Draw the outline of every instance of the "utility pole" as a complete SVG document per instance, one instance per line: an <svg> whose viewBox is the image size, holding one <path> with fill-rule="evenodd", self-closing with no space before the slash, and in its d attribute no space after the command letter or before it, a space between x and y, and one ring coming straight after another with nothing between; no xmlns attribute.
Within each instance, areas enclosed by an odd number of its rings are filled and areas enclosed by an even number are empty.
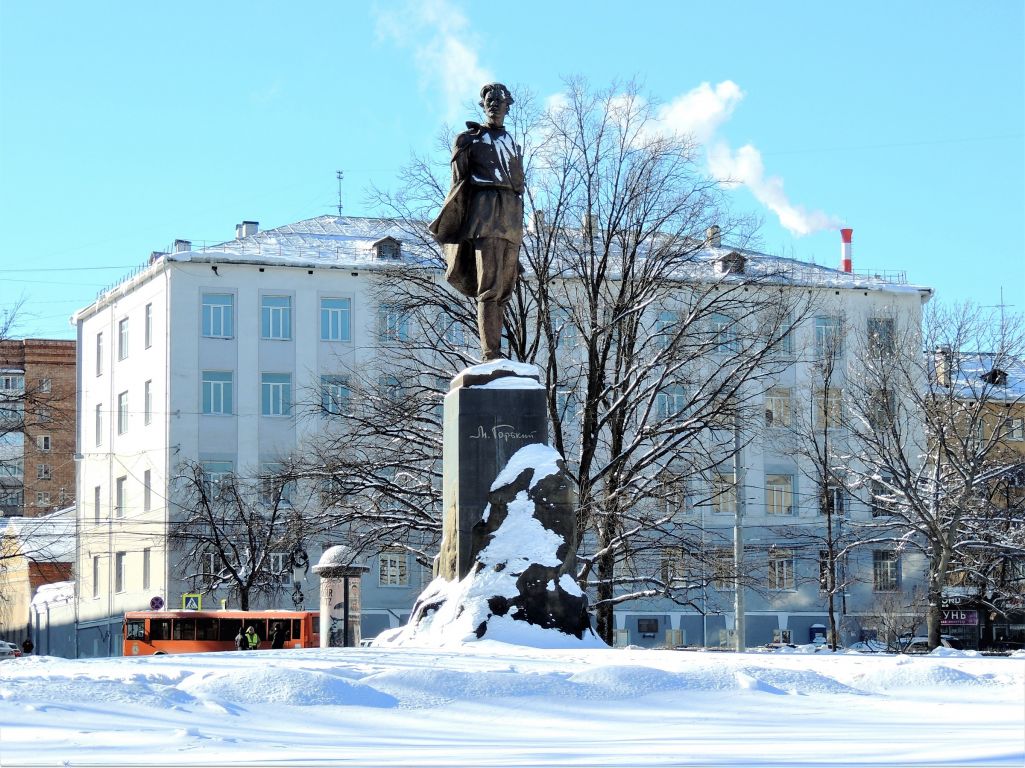
<svg viewBox="0 0 1025 768"><path fill-rule="evenodd" d="M738 652L745 651L746 624L745 619L744 588L742 576L744 559L743 524L746 491L744 482L739 415L734 424L734 478L736 486L734 532L734 583L735 599L734 604L735 618L734 649Z"/></svg>
<svg viewBox="0 0 1025 768"><path fill-rule="evenodd" d="M343 208L342 201L342 182L344 177L344 173L341 169L336 171L336 176L338 183L338 202L337 206L338 216L341 217Z"/></svg>

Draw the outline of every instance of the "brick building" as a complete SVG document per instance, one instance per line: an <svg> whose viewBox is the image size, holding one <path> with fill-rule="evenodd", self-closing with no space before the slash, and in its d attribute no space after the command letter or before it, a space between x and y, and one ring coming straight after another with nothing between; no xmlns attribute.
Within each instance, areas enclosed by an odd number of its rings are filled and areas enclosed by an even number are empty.
<svg viewBox="0 0 1025 768"><path fill-rule="evenodd" d="M44 514L73 504L75 496L76 376L77 346L74 340L32 339L8 340L0 340L0 514L7 516Z"/></svg>

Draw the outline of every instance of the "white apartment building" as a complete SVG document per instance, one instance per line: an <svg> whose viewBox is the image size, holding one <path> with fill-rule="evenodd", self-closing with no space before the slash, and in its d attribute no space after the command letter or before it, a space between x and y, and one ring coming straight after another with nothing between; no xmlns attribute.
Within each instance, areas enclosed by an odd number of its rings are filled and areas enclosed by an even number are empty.
<svg viewBox="0 0 1025 768"><path fill-rule="evenodd" d="M253 221L239 224L235 240L202 248L177 240L173 252L154 254L149 263L72 317L78 331L78 457L79 540L77 558L78 649L81 656L119 654L122 613L147 608L155 597L173 608L187 589L167 547L169 483L182 460L202 462L209 472L254 473L300 445L317 421L297 418L298 402L373 356L385 317L371 290L373 273L406 256L396 222L382 219L323 216L261 232ZM833 332L840 317L853 333L894 322L916 326L932 291L897 280L851 272L846 271L788 261L796 285L816 295L817 317L793 335L794 349L816 344ZM817 525L816 495L802 490L799 460L761 437L744 453L745 477L741 489L752 542L768 551L773 524L784 517ZM662 643L667 629L680 630L682 642L714 644L730 622L726 591L694 599L701 611L655 600L626 604L616 617L625 642ZM749 598L748 642L767 642L781 629L796 628L795 640L812 625L824 623L824 608L813 579L794 579L794 561L774 565L770 598ZM403 621L428 574L391 551L372 563L363 591L364 637ZM767 398L766 406L778 419L809 384L809 371L798 354ZM732 508L692 507L681 510L712 530L731 526ZM850 515L872 515L869 500L850 500ZM316 577L303 585L307 607L317 606ZM753 268L759 259L780 263L763 254L743 253ZM916 564L906 563L909 578Z"/></svg>

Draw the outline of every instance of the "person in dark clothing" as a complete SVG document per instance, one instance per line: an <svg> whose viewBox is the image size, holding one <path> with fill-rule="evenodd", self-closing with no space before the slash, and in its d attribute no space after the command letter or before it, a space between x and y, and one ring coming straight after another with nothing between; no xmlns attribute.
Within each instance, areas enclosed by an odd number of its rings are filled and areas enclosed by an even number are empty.
<svg viewBox="0 0 1025 768"><path fill-rule="evenodd" d="M271 645L271 649L279 649L283 648L286 639L284 629L280 623L276 623L274 626L270 635Z"/></svg>
<svg viewBox="0 0 1025 768"><path fill-rule="evenodd" d="M235 644L236 650L248 650L248 643L246 638L241 627L241 625L235 638Z"/></svg>
<svg viewBox="0 0 1025 768"><path fill-rule="evenodd" d="M31 640L31 639L26 637L22 644L22 648L24 655L30 655L34 649L34 645Z"/></svg>

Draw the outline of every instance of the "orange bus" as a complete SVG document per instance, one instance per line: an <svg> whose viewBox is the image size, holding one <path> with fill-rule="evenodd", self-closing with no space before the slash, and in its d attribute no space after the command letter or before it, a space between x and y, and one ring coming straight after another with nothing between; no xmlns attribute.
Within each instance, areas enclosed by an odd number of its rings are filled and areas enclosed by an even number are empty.
<svg viewBox="0 0 1025 768"><path fill-rule="evenodd" d="M235 638L239 631L253 626L261 640L261 649L269 648L269 635L275 624L280 624L286 636L285 648L319 648L319 612L274 610L262 611L234 611L230 610L200 611L191 610L169 611L126 611L123 624L123 652L125 656L190 653L236 650Z"/></svg>

